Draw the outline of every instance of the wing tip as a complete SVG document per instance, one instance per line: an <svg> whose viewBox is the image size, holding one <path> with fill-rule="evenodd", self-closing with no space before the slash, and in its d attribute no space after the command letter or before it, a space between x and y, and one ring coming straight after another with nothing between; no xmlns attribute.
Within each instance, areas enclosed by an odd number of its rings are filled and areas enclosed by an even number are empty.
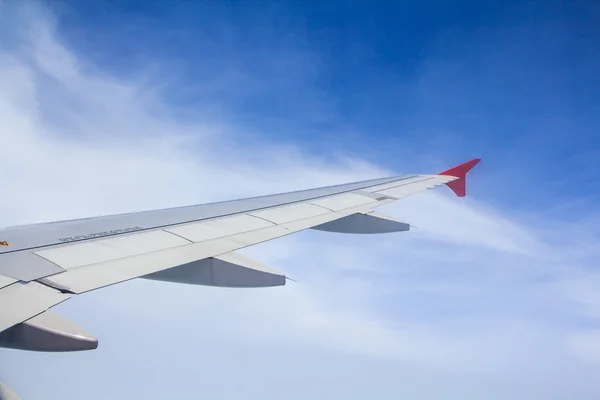
<svg viewBox="0 0 600 400"><path fill-rule="evenodd" d="M458 179L445 183L458 197L466 197L466 175L474 166L478 164L481 160L480 158L475 158L446 170L439 173L436 175L443 175L450 176L458 178Z"/></svg>

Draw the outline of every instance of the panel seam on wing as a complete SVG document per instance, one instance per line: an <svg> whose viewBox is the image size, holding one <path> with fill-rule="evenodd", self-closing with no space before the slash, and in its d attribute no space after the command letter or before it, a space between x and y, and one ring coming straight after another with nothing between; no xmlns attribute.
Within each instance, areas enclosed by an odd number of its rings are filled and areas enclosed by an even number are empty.
<svg viewBox="0 0 600 400"><path fill-rule="evenodd" d="M194 243L193 241L183 236L167 230L165 229L160 229L164 232L178 237L185 240L190 243ZM178 247L180 246L176 246L174 247Z"/></svg>
<svg viewBox="0 0 600 400"><path fill-rule="evenodd" d="M241 215L245 215L262 220L269 223L274 224L271 226L275 226L279 225L275 222L259 216L248 213L244 214ZM264 228L259 228L248 231L248 232L257 230L262 229L266 229ZM218 218L214 220L222 219L223 218ZM227 218L226 216L225 218Z"/></svg>
<svg viewBox="0 0 600 400"><path fill-rule="evenodd" d="M47 262L54 265L62 270L62 271L56 273L61 273L68 270L53 261L33 251L30 251L30 254L32 254L40 258L46 262Z"/></svg>
<svg viewBox="0 0 600 400"><path fill-rule="evenodd" d="M331 212L335 212L336 210L320 205L312 203L313 202L309 202L305 203L308 204L319 207L323 208Z"/></svg>

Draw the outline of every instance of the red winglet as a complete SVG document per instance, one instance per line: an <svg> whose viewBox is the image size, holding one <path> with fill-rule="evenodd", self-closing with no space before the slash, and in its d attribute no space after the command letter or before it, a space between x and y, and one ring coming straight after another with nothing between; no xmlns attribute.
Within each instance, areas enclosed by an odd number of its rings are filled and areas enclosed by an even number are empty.
<svg viewBox="0 0 600 400"><path fill-rule="evenodd" d="M471 160L442 172L441 172L436 175L445 175L452 176L460 178L446 183L446 185L459 197L464 197L466 194L466 174L477 164L482 160L480 159L473 159Z"/></svg>

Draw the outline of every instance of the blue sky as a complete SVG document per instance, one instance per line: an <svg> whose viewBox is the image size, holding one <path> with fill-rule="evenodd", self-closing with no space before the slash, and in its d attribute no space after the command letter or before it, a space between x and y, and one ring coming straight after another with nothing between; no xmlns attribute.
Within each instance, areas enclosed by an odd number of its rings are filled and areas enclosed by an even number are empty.
<svg viewBox="0 0 600 400"><path fill-rule="evenodd" d="M597 210L600 150L599 121L600 7L590 2L422 2L373 5L368 2L205 2L49 1L43 3L0 1L0 167L8 195L0 198L6 225L72 218L198 203L333 184L397 173L434 173L476 156L483 159L470 176L468 198L456 199L444 188L411 197L383 211L419 227L408 233L365 238L308 231L244 250L247 254L300 280L279 290L235 291L135 281L80 296L55 309L101 339L98 351L76 354L45 354L1 351L0 378L25 397L146 398L196 398L200 378L207 398L348 398L515 398L596 399L600 394L594 380L600 370L599 215ZM64 385L64 370L70 374L71 384Z"/></svg>
<svg viewBox="0 0 600 400"><path fill-rule="evenodd" d="M510 200L511 207L553 210L556 197L571 201L584 197L593 205L598 199L596 170L600 140L596 131L598 124L598 95L600 56L596 43L600 33L596 23L599 11L591 2L427 2L372 5L367 2L161 2L59 2L62 13L59 33L87 59L118 74L134 76L152 64L168 83L168 98L190 112L206 106L206 98L220 97L219 104L210 103L236 124L269 137L300 142L314 151L325 154L332 149L361 152L391 168L438 168L477 155L487 160L481 167L494 178L513 183L486 187L491 199ZM417 155L426 147L441 156L435 163ZM213 93L197 88L211 81ZM520 193L527 189L527 201Z"/></svg>

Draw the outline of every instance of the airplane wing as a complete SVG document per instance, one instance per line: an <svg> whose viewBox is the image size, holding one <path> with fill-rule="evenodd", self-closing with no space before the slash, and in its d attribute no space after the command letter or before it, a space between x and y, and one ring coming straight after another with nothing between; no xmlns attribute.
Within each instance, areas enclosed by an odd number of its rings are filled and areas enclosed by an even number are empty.
<svg viewBox="0 0 600 400"><path fill-rule="evenodd" d="M5 228L0 231L0 347L39 351L74 351L96 349L98 340L72 322L50 311L52 307L79 294L136 278L191 284L239 288L280 286L286 283L285 274L234 253L239 249L307 229L344 233L367 234L406 231L410 228L408 224L374 212L374 208L434 187L445 184L461 197L466 195L466 173L481 160L475 159L435 175L406 175L239 200L150 211Z"/></svg>

